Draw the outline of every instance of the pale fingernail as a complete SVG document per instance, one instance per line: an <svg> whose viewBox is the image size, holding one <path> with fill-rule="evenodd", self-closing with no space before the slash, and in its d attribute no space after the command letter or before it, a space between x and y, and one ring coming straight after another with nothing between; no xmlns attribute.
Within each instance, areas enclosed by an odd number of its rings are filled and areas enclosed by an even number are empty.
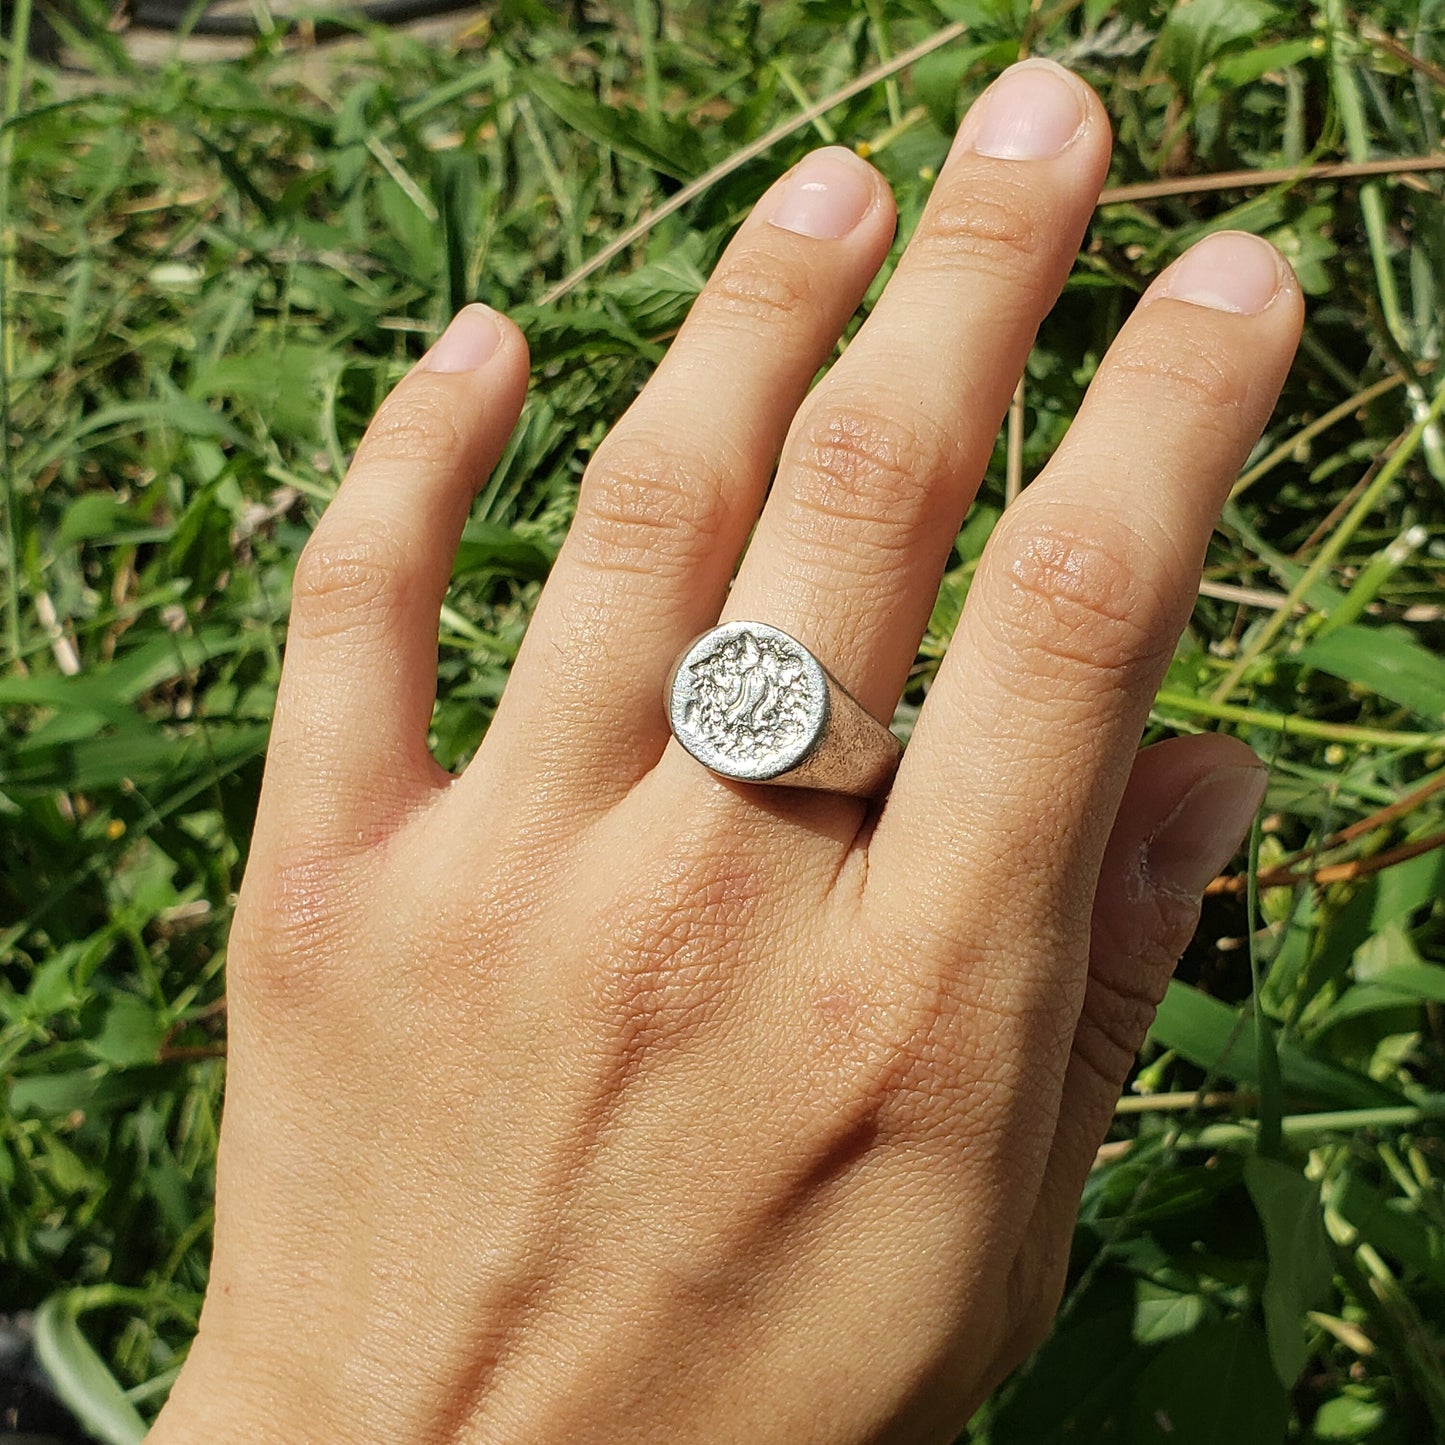
<svg viewBox="0 0 1445 1445"><path fill-rule="evenodd" d="M434 372L454 373L479 369L501 346L502 336L496 313L482 303L471 303L457 313L442 335L418 363L418 368Z"/></svg>
<svg viewBox="0 0 1445 1445"><path fill-rule="evenodd" d="M960 130L954 150L969 150L988 157L1015 160L1045 159L1063 152L1083 129L1087 116L1083 87L1066 69L1049 60L1024 60L1003 73L974 105Z"/></svg>
<svg viewBox="0 0 1445 1445"><path fill-rule="evenodd" d="M838 239L852 232L875 200L875 185L869 166L844 147L830 147L808 155L788 177L769 220L782 229L815 239Z"/></svg>
<svg viewBox="0 0 1445 1445"><path fill-rule="evenodd" d="M1253 315L1265 309L1279 291L1284 272L1278 253L1268 242L1245 232L1222 232L1204 239L1173 264L1161 279L1155 295L1237 314Z"/></svg>
<svg viewBox="0 0 1445 1445"><path fill-rule="evenodd" d="M1197 899L1236 853L1263 801L1269 777L1264 767L1223 767L1198 779L1146 843L1142 872L1160 890Z"/></svg>

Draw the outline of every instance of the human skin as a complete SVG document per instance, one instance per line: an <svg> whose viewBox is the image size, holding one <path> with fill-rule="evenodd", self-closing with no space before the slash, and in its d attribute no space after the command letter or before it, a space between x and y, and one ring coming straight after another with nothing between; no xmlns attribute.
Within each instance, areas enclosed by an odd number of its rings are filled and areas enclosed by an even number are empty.
<svg viewBox="0 0 1445 1445"><path fill-rule="evenodd" d="M257 825L229 952L230 1047L212 1275L198 1337L151 1441L222 1442L945 1442L1049 1327L1084 1179L1209 878L1230 858L1263 796L1264 770L1240 742L1200 735L1136 751L1150 702L1190 611L1216 510L1268 416L1297 341L1302 303L1289 269L1260 240L1212 236L1156 279L1113 346L1059 452L996 527L890 794L882 803L718 780L669 741L660 692L677 652L720 617L764 619L804 641L878 719L889 718L1036 328L1065 280L1106 173L1110 129L1094 93L1056 66L1033 61L1006 73L971 111L897 271L857 339L810 390L893 237L893 200L867 163L838 148L811 155L766 193L734 239L653 380L590 461L570 530L485 743L460 778L428 756L439 606L469 501L502 450L524 397L528 357L519 331L483 307L468 308L382 407L297 568L288 649Z"/></svg>

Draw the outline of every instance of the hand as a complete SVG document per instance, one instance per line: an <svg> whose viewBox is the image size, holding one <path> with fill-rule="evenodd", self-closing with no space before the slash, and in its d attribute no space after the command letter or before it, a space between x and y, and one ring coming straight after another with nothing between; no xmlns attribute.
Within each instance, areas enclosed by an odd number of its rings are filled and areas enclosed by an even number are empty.
<svg viewBox="0 0 1445 1445"><path fill-rule="evenodd" d="M648 388L591 461L571 529L484 747L462 777L445 776L427 754L439 605L471 494L498 458L522 404L528 357L515 327L469 307L383 406L298 567L288 654L255 839L230 951L231 1052L212 1279L199 1336L154 1441L425 1442L943 1441L1047 1329L1083 1181L1208 879L1228 860L1261 798L1264 772L1241 743L1201 736L1134 753L1152 697L1192 605L1205 544L1222 498L1267 418L1297 339L1301 300L1289 271L1263 242L1233 234L1208 238L1155 282L1113 346L1065 443L996 529L886 804L720 782L669 741L659 696L677 652L721 616L766 620L803 640L878 719L889 719L1035 329L1066 278L1108 166L1109 126L1094 94L1055 66L1014 68L972 110L888 291L823 383L808 389L890 245L895 213L881 177L848 151L818 151L775 184L743 225Z"/></svg>

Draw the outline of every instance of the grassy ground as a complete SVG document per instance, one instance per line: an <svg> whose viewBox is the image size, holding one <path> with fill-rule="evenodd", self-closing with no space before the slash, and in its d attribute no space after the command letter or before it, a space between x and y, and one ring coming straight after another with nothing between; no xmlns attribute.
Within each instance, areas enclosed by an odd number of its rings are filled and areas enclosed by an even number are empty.
<svg viewBox="0 0 1445 1445"><path fill-rule="evenodd" d="M526 0L481 11L441 48L383 32L321 58L268 36L238 63L136 69L97 12L81 11L67 39L94 79L9 60L0 147L3 265L4 594L0 650L0 1310L37 1309L43 1347L106 1440L137 1439L188 1345L204 1285L224 1047L222 977L226 929L247 846L295 558L374 405L460 301L478 296L516 315L534 346L535 389L515 445L476 505L443 621L436 752L453 765L477 744L568 516L581 463L663 349L730 229L770 177L817 142L840 140L868 154L896 185L907 238L961 108L999 67L1026 49L1066 60L1099 86L1119 131L1112 193L1030 365L1022 400L947 575L901 722L925 692L1009 483L1035 474L1067 425L1101 352L1145 282L1189 241L1218 226L1258 230L1292 256L1311 299L1306 342L1276 417L1218 531L1197 612L1156 709L1154 733L1222 726L1248 739L1274 767L1254 887L1235 879L1213 897L1084 1202L1069 1293L1056 1337L972 1427L977 1442L1414 1442L1445 1437L1445 1015L1445 850L1445 437L1438 426L1445 228L1440 176L1406 164L1440 152L1445 16L1442 0L1344 2L985 0L595 7L574 22ZM1385 176L1312 172L1339 162L1383 161ZM920 54L870 84L849 84L917 48ZM579 269L624 234L628 242L579 280Z"/></svg>

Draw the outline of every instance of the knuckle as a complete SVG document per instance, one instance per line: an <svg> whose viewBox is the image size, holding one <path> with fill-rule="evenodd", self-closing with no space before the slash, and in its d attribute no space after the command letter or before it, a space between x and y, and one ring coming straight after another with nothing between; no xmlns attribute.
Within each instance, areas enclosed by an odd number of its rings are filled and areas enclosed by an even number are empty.
<svg viewBox="0 0 1445 1445"><path fill-rule="evenodd" d="M832 399L806 415L789 449L788 486L791 503L802 512L814 533L820 520L828 525L820 539L825 546L832 539L855 555L861 542L875 553L911 553L922 532L930 532L945 508L936 481L952 445L930 418L902 418L898 407L880 406L875 396L873 402ZM841 533L835 539L828 535L832 527Z"/></svg>
<svg viewBox="0 0 1445 1445"><path fill-rule="evenodd" d="M936 195L910 248L912 262L955 268L960 261L1015 290L1021 278L1030 276L1049 249L1055 230L1039 212L1035 197L1022 187L992 183L987 191L961 187Z"/></svg>
<svg viewBox="0 0 1445 1445"><path fill-rule="evenodd" d="M894 1135L919 1136L938 1128L966 1128L977 1137L990 1129L990 1104L1012 1087L1008 1060L1025 1051L1036 1069L1041 1059L1065 1056L1075 1017L1066 991L1021 986L996 958L962 948L956 935L945 939L925 926L890 928L888 938L853 937L853 960L845 986L828 988L825 1040L843 1119Z"/></svg>
<svg viewBox="0 0 1445 1445"><path fill-rule="evenodd" d="M995 620L1005 642L1040 653L1057 662L1088 668L1113 670L1155 663L1172 655L1177 592L1167 560L1160 557L1155 543L1121 518L1094 513L1084 516L1051 504L1043 519L1027 515L1040 507L1014 507L996 530L982 570L995 605Z"/></svg>
<svg viewBox="0 0 1445 1445"><path fill-rule="evenodd" d="M758 247L728 259L715 273L694 304L693 315L706 323L715 322L752 333L756 327L770 328L788 324L812 308L815 300L811 276L803 267Z"/></svg>
<svg viewBox="0 0 1445 1445"><path fill-rule="evenodd" d="M716 555L718 540L731 532L732 522L731 486L716 460L708 462L699 457L685 458L642 435L609 439L597 452L584 478L574 528L585 559L610 570L634 569L651 575L684 576Z"/></svg>
<svg viewBox="0 0 1445 1445"><path fill-rule="evenodd" d="M437 469L457 465L466 445L455 402L430 383L430 378L414 377L387 401L377 413L360 444L353 465L365 467L403 465Z"/></svg>
<svg viewBox="0 0 1445 1445"><path fill-rule="evenodd" d="M680 848L664 856L635 883L621 888L598 918L595 936L601 941L588 972L593 1005L615 1042L616 1088L644 1069L655 1056L670 1054L697 1037L724 1008L738 975L727 963L736 953L739 939L751 929L765 886L753 858L741 849L722 856L705 847L696 851Z"/></svg>
<svg viewBox="0 0 1445 1445"><path fill-rule="evenodd" d="M1073 1050L1087 1068L1113 1090L1121 1088L1131 1063L1143 1041L1178 960L1194 930L1200 912L1197 903L1190 899L1152 891L1122 908L1105 910L1102 918L1096 916L1091 947L1091 967Z"/></svg>
<svg viewBox="0 0 1445 1445"><path fill-rule="evenodd" d="M269 1018L293 1018L306 1011L325 1010L336 988L326 960L347 954L354 911L335 860L316 851L297 848L245 883L237 908L228 951L231 961L232 987Z"/></svg>
<svg viewBox="0 0 1445 1445"><path fill-rule="evenodd" d="M1241 367L1233 365L1209 329L1188 323L1187 318L1164 339L1152 328L1128 329L1113 343L1103 367L1109 384L1126 392L1153 412L1160 410L1177 413L1181 409L1195 419L1193 425L1205 425L1238 411L1246 398L1247 380ZM1177 318L1169 317L1172 328Z"/></svg>
<svg viewBox="0 0 1445 1445"><path fill-rule="evenodd" d="M333 636L360 623L373 625L399 591L406 565L405 548L382 527L340 535L341 528L324 520L300 554L292 581L291 628L302 636L323 638Z"/></svg>

